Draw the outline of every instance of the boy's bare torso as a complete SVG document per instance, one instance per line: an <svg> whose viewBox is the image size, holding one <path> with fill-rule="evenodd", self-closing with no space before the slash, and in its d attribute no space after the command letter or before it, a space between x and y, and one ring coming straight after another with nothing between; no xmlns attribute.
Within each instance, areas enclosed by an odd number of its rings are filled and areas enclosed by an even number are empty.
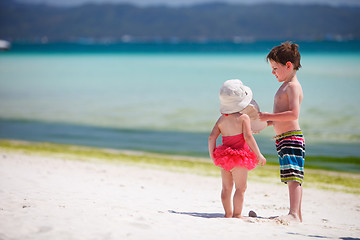
<svg viewBox="0 0 360 240"><path fill-rule="evenodd" d="M289 97L287 92L287 88L291 87L292 88L296 88L294 89L297 94L298 101L299 107L300 109L300 105L303 98L303 94L301 86L299 82L295 81L296 82L286 82L280 87L275 95L274 99L274 103L273 112L276 113L285 112L290 110L290 104ZM277 135L290 131L296 130L300 130L299 122L298 119L294 119L296 120L284 121L273 121L273 127L276 134Z"/></svg>

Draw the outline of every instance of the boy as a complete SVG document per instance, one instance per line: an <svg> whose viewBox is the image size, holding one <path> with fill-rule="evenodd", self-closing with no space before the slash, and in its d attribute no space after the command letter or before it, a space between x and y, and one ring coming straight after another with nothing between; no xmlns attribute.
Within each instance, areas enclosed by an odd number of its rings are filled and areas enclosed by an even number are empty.
<svg viewBox="0 0 360 240"><path fill-rule="evenodd" d="M275 95L274 102L273 113L259 113L260 120L268 122L268 126L272 125L276 134L276 146L279 157L281 181L288 185L290 202L290 210L288 215L279 218L280 221L293 221L302 222L301 208L302 196L303 171L305 156L305 143L303 135L300 129L298 118L299 118L300 108L303 97L303 93L302 88L296 76L297 70L301 67L300 62L300 54L298 50L298 45L290 42L286 42L273 48L267 56L267 60L272 68L272 73L282 84Z"/></svg>

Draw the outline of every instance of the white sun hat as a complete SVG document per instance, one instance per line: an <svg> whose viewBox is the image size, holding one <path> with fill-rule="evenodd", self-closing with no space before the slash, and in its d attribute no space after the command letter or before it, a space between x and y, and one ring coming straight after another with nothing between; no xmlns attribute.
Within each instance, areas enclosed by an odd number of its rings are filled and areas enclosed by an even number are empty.
<svg viewBox="0 0 360 240"><path fill-rule="evenodd" d="M232 79L224 82L220 90L219 96L220 100L220 112L224 114L229 114L237 112L240 112L248 115L250 119L251 128L252 132L258 133L267 127L267 121L260 121L258 114L260 109L257 103L253 98L253 95L251 89L243 84L240 79Z"/></svg>
<svg viewBox="0 0 360 240"><path fill-rule="evenodd" d="M232 113L239 112L248 106L252 99L253 95L251 89L243 84L241 80L237 79L232 79L224 82L220 89L219 95L220 103L220 112L224 114L230 114Z"/></svg>

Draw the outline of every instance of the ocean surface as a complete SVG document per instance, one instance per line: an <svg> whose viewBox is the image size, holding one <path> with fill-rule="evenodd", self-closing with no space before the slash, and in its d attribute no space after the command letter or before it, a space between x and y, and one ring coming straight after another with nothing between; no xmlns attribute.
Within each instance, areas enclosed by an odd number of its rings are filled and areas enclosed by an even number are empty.
<svg viewBox="0 0 360 240"><path fill-rule="evenodd" d="M272 74L270 67L265 58L269 50L281 42L259 42L255 43L146 43L94 44L58 43L44 44L13 44L10 51L0 53L0 138L64 143L120 149L125 149L198 156L207 156L207 138L219 115L218 89L225 80L237 78L252 89L254 96L262 111L271 112L275 93L280 85ZM298 73L298 78L302 85L304 93L304 98L301 109L300 124L306 139L306 150L308 155L342 156L360 156L360 67L360 42L298 42L302 56L302 67ZM276 154L272 137L274 133L270 127L255 136L263 153Z"/></svg>

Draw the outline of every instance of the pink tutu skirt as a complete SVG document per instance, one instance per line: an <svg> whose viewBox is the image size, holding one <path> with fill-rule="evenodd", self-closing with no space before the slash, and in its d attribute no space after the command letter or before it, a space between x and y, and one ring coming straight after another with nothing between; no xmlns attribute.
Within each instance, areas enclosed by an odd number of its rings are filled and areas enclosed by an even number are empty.
<svg viewBox="0 0 360 240"><path fill-rule="evenodd" d="M223 142L229 142L229 140L236 142L236 144L231 144L232 147L225 145L221 145L215 148L213 155L214 159L214 164L225 169L225 170L229 171L235 167L239 166L240 167L244 167L250 170L254 169L258 165L258 161L256 155L250 150L248 146L243 139L242 133L241 135L229 137L223 137ZM236 147L232 145L237 145Z"/></svg>

